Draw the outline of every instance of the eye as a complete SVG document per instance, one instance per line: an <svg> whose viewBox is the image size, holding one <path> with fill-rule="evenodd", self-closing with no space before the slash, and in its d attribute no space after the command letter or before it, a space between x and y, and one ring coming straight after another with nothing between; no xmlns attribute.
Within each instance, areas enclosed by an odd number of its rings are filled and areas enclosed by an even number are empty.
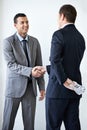
<svg viewBox="0 0 87 130"><path fill-rule="evenodd" d="M28 24L28 21L26 21L26 24Z"/></svg>
<svg viewBox="0 0 87 130"><path fill-rule="evenodd" d="M21 21L21 24L24 24L24 21Z"/></svg>

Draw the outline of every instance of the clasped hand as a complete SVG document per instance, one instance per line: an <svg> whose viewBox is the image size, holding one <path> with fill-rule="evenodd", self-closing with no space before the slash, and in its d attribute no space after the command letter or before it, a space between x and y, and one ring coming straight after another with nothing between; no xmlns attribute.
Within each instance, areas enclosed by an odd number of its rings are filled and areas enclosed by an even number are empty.
<svg viewBox="0 0 87 130"><path fill-rule="evenodd" d="M46 71L46 69L42 66L37 66L33 68L32 69L32 76L36 78L38 78L44 75Z"/></svg>
<svg viewBox="0 0 87 130"><path fill-rule="evenodd" d="M75 82L68 78L67 79L63 85L67 88L71 90L74 90Z"/></svg>

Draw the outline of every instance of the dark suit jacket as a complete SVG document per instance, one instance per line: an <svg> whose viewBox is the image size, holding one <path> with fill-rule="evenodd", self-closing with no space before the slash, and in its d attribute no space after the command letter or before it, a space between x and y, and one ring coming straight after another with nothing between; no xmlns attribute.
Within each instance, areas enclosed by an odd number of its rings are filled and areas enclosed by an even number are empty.
<svg viewBox="0 0 87 130"><path fill-rule="evenodd" d="M70 24L55 32L54 33L52 38L51 49L51 53L50 57L51 65L50 70L49 81L48 83L46 96L52 98L79 98L82 96L78 96L75 92L68 89L63 86L63 84L66 80L68 78L77 82L80 84L81 84L80 64L84 53L85 47L85 42L83 37L73 24ZM49 68L48 66L48 70L49 72Z"/></svg>

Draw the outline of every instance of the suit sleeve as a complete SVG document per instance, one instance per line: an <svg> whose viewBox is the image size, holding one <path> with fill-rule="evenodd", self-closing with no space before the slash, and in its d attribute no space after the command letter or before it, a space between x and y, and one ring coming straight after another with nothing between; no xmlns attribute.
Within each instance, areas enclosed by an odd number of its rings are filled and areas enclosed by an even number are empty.
<svg viewBox="0 0 87 130"><path fill-rule="evenodd" d="M62 34L58 31L54 33L52 38L51 47L51 60L50 58L51 62L51 66L59 83L60 84L62 84L66 81L67 77L66 73L64 71L63 64L62 66L63 51L64 43Z"/></svg>
<svg viewBox="0 0 87 130"><path fill-rule="evenodd" d="M49 76L50 75L50 71L51 65L46 65L46 69Z"/></svg>
<svg viewBox="0 0 87 130"><path fill-rule="evenodd" d="M36 59L36 64L34 65L38 66L42 66L43 64L42 63L42 59L41 48L39 43L37 39L36 43L37 41L37 46ZM37 78L37 83L39 87L39 90L45 90L45 85L44 76L43 76L39 78Z"/></svg>
<svg viewBox="0 0 87 130"><path fill-rule="evenodd" d="M6 63L7 63L7 68L11 71L9 72L13 73L25 76L30 77L31 71L32 68L30 67L24 66L20 64L18 64L14 55L12 44L11 45L12 41L11 40L5 39L3 42L3 51Z"/></svg>

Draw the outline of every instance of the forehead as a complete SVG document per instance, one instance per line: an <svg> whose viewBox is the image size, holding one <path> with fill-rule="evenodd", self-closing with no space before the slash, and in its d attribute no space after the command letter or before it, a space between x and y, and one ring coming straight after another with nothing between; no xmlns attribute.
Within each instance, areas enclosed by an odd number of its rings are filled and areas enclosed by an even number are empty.
<svg viewBox="0 0 87 130"><path fill-rule="evenodd" d="M17 20L17 22L28 21L28 18L26 17L18 17Z"/></svg>

